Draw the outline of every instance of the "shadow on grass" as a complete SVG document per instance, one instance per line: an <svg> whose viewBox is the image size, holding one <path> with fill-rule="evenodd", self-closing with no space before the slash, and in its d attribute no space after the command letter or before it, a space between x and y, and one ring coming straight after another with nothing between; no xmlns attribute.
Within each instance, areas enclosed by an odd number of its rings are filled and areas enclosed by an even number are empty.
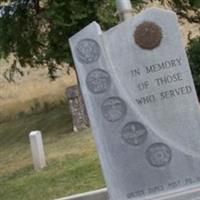
<svg viewBox="0 0 200 200"><path fill-rule="evenodd" d="M37 113L30 115L25 115L19 118L14 119L9 121L0 123L0 148L18 143L28 143L29 141L28 136L30 132L34 130L38 130L42 131L44 137L46 135L56 134L55 138L59 136L61 134L66 134L71 132L72 130L72 121L71 116L66 105L59 105L59 106L51 110L45 112Z"/></svg>

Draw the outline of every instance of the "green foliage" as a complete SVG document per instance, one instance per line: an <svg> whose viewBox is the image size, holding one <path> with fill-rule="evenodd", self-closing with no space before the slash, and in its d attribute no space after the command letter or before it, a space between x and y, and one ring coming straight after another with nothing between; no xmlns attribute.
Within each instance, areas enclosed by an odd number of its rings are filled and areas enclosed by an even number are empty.
<svg viewBox="0 0 200 200"><path fill-rule="evenodd" d="M28 65L32 67L36 67L40 64L47 64L50 78L55 79L56 65L65 62L72 63L72 60L68 42L68 38L93 21L100 23L103 29L107 29L117 24L115 0L70 0L66 1L60 0L46 0L48 1L33 0L34 4L29 7L28 0L25 0L26 3L22 5L19 4L20 0L17 0L18 4L15 8L16 11L12 15L8 14L13 10L12 6L6 8L5 15L0 20L0 58L7 58L12 53L15 57L15 61L19 62L23 68ZM138 0L133 3L138 4L143 1Z"/></svg>
<svg viewBox="0 0 200 200"><path fill-rule="evenodd" d="M16 12L11 16L9 14L9 8L7 8L5 14L0 20L0 58L4 58L8 57L10 53L14 53L14 54L18 59L18 60L23 67L25 63L30 61L30 57L34 58L33 57L33 55L37 55L38 53L39 48L41 44L39 43L40 39L39 40L40 35L38 35L38 20L35 19L35 13L30 10L26 10L22 7L20 6L16 8Z"/></svg>
<svg viewBox="0 0 200 200"><path fill-rule="evenodd" d="M104 30L109 28L117 24L118 20L116 12L115 0L69 0L65 1L61 0L23 0L23 5L21 0L11 0L12 4L11 4L5 8L5 14L0 19L0 58L8 58L11 52L15 57L10 73L6 71L5 77L9 82L13 82L12 76L14 76L14 72L21 72L17 66L18 62L23 67L29 66L34 67L43 66L47 66L49 72L49 76L52 80L56 78L57 64L66 63L72 64L72 59L68 42L68 38L70 37L87 25L93 21L97 21ZM200 0L173 0L177 6L181 6L183 2L190 2L193 7L198 4ZM138 0L131 0L135 9L136 8L141 9L141 5L148 1Z"/></svg>
<svg viewBox="0 0 200 200"><path fill-rule="evenodd" d="M193 6L200 7L200 1L198 0L189 0L190 5Z"/></svg>
<svg viewBox="0 0 200 200"><path fill-rule="evenodd" d="M189 43L187 51L190 63L190 66L192 71L193 77L197 92L199 99L200 97L200 37L198 37L189 41L191 42Z"/></svg>
<svg viewBox="0 0 200 200"><path fill-rule="evenodd" d="M80 30L94 20L101 23L101 24L105 29L117 23L116 17L114 16L115 10L114 0L70 0L66 1L58 0L48 0L45 4L44 1L35 1L35 6L26 6L18 4L15 8L14 14L10 15L10 11L12 11L13 7L6 7L4 16L0 20L0 58L7 58L12 53L15 57L16 61L20 63L22 67L29 66L35 67L39 64L47 64L49 71L49 73L52 79L57 78L53 75L56 71L56 64L59 64L63 62L72 62L68 42L68 38ZM41 4L42 2L44 6L37 6Z"/></svg>

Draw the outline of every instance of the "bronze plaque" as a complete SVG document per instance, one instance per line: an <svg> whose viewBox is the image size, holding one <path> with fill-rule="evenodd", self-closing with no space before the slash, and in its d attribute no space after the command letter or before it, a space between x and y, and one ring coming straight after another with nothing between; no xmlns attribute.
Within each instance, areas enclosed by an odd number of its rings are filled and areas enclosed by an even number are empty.
<svg viewBox="0 0 200 200"><path fill-rule="evenodd" d="M155 48L159 46L162 39L162 32L161 27L152 22L145 21L137 27L135 32L134 35L135 40L136 44L140 46L140 47L144 49L148 49L150 50Z"/></svg>

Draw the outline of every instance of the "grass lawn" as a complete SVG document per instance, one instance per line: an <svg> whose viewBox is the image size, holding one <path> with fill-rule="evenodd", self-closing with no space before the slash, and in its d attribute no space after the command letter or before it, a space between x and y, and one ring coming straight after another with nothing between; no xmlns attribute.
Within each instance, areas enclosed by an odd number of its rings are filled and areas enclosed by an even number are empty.
<svg viewBox="0 0 200 200"><path fill-rule="evenodd" d="M99 164L98 157L96 153L95 146L89 129L79 133L72 133L72 122L66 105L62 105L52 110L47 112L20 117L12 121L0 123L0 199L5 200L51 200L69 195L87 191L104 187L104 183ZM39 172L35 172L33 169L30 149L28 135L31 130L41 130L43 134L44 145L48 166L43 170Z"/></svg>

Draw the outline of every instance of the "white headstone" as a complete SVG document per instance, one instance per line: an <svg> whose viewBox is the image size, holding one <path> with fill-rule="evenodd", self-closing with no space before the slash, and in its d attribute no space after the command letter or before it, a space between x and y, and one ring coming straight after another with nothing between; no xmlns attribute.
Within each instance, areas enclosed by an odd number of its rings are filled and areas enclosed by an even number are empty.
<svg viewBox="0 0 200 200"><path fill-rule="evenodd" d="M42 137L42 135L40 131L32 131L29 135L30 142L32 155L33 161L34 166L35 170L39 170L44 168L46 165L46 163L44 151Z"/></svg>
<svg viewBox="0 0 200 200"><path fill-rule="evenodd" d="M200 196L200 114L198 101L194 86L188 61L182 41L177 18L174 12L151 8L107 31L102 33L100 26L94 22L71 38L70 43L82 90L98 150L106 182L112 200L145 199L193 199Z"/></svg>

